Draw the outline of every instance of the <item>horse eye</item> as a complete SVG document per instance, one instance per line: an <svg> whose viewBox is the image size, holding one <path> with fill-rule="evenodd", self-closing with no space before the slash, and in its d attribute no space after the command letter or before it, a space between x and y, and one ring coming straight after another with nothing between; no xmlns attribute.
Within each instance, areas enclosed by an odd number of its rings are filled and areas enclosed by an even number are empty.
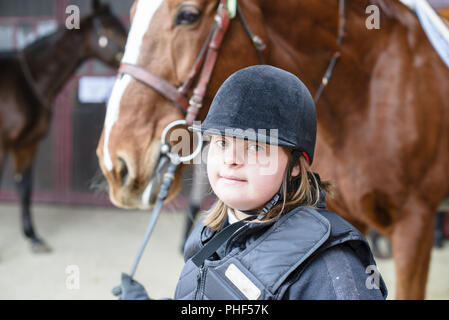
<svg viewBox="0 0 449 320"><path fill-rule="evenodd" d="M197 7L189 6L183 6L178 12L175 19L175 24L178 25L186 25L193 24L198 21L201 15L201 11L196 8Z"/></svg>

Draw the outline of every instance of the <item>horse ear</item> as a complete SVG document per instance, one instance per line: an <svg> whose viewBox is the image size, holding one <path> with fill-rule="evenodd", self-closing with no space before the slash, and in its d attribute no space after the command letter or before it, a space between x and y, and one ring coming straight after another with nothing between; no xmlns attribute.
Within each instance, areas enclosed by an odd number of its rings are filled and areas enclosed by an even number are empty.
<svg viewBox="0 0 449 320"><path fill-rule="evenodd" d="M108 4L106 3L102 3L101 0L92 0L92 4L93 12L99 14L106 13L110 12L110 8Z"/></svg>

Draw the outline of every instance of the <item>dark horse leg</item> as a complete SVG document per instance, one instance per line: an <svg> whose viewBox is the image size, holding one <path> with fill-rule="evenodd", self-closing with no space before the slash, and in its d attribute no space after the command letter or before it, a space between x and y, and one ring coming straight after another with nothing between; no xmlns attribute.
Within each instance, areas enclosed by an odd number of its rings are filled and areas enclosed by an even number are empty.
<svg viewBox="0 0 449 320"><path fill-rule="evenodd" d="M41 239L36 235L32 219L31 212L32 177L32 165L29 165L22 174L16 174L16 185L20 200L21 212L23 231L25 235L31 242L31 247L33 252L37 253L50 252L51 248Z"/></svg>
<svg viewBox="0 0 449 320"><path fill-rule="evenodd" d="M3 145L1 141L0 142L0 183L1 185L3 170L4 170L4 166L6 157L6 152L3 148Z"/></svg>
<svg viewBox="0 0 449 320"><path fill-rule="evenodd" d="M442 248L443 247L444 233L444 218L445 212L443 211L439 211L436 213L435 222L435 236L434 247L438 248Z"/></svg>

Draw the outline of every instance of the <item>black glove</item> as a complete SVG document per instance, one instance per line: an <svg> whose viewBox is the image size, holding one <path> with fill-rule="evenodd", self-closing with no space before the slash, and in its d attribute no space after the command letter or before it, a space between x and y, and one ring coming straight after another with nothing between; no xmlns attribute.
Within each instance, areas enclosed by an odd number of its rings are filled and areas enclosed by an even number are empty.
<svg viewBox="0 0 449 320"><path fill-rule="evenodd" d="M121 273L121 285L117 286L112 289L112 294L119 297L119 300L150 300L147 294L145 288L141 284L134 280L126 273Z"/></svg>

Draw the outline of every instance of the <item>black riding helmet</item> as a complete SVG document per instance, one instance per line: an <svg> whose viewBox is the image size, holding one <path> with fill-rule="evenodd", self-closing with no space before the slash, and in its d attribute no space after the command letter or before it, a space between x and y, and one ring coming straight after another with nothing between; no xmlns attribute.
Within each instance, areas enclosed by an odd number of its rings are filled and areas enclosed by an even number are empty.
<svg viewBox="0 0 449 320"><path fill-rule="evenodd" d="M214 98L205 120L200 126L194 124L191 130L251 140L286 147L292 150L292 158L288 170L288 176L301 154L312 164L316 138L316 113L314 101L307 88L300 79L291 73L269 65L257 65L244 68L234 73L222 84ZM282 185L280 191L265 206L262 213L268 212L282 196ZM259 214L261 211L242 211L251 214Z"/></svg>

